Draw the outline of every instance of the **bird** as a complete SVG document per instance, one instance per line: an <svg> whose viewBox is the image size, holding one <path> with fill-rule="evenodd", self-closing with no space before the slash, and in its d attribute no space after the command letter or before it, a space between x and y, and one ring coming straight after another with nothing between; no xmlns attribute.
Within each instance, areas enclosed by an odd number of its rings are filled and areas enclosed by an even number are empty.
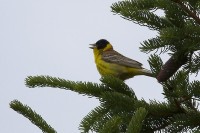
<svg viewBox="0 0 200 133"><path fill-rule="evenodd" d="M138 75L143 75L147 76L154 77L154 76L151 71L142 67L142 63L139 62L129 58L119 53L113 49L113 47L110 42L105 39L101 39L96 42L97 43L92 44L91 43L89 48L93 49L94 58L97 69L101 76L104 76L109 75L117 78L123 80L123 81Z"/></svg>

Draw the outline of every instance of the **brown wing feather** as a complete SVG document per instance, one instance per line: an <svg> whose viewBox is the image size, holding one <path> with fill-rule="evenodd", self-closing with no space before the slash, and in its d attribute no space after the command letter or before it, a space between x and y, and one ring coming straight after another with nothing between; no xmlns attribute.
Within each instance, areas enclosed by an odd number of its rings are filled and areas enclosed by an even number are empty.
<svg viewBox="0 0 200 133"><path fill-rule="evenodd" d="M112 63L121 65L134 68L142 68L142 64L141 63L126 57L117 52L113 50L109 50L111 51L104 51L102 54L102 58L104 61Z"/></svg>

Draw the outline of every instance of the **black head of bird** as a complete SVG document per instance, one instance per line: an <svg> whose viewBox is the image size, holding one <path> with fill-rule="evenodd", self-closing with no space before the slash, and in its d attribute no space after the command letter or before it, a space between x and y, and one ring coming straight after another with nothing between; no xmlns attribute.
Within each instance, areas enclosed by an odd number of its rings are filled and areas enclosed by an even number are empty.
<svg viewBox="0 0 200 133"><path fill-rule="evenodd" d="M99 49L103 49L109 44L111 44L105 39L101 39L99 40L94 44L89 44L92 46L90 48L92 49L97 48L99 51Z"/></svg>

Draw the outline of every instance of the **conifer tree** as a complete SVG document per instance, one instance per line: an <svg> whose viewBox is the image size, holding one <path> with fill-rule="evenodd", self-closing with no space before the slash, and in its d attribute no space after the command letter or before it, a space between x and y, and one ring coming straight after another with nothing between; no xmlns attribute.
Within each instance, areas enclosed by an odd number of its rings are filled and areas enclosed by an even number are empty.
<svg viewBox="0 0 200 133"><path fill-rule="evenodd" d="M170 132L185 132L189 131L194 132L200 132L200 113L198 107L198 103L200 99L200 80L189 81L191 74L198 74L200 67L200 20L199 16L200 10L200 0L126 0L114 3L111 7L113 13L120 15L123 18L158 32L156 37L143 41L140 48L142 52L148 53L158 51L149 57L149 63L152 71L156 76L162 87L166 102L162 102L151 100L148 102L138 99L133 90L122 81L116 78L109 76L105 76L100 79L102 83L98 84L89 82L76 82L48 76L33 76L27 77L26 82L27 87L51 87L69 90L92 97L96 97L100 102L100 106L97 107L90 112L83 119L80 124L80 132L87 132L92 131L102 133L135 133ZM38 115L28 107L15 100L10 105L12 108L22 114L29 119L44 132L52 133L57 132L52 128ZM164 63L158 54L169 54L169 60Z"/></svg>

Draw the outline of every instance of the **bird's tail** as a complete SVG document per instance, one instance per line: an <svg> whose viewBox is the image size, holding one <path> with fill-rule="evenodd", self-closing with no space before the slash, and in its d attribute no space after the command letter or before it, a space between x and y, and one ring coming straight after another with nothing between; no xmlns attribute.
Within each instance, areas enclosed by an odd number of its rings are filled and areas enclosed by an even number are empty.
<svg viewBox="0 0 200 133"><path fill-rule="evenodd" d="M155 77L155 76L150 70L143 68L141 72L142 72L142 76L143 75L151 77Z"/></svg>

